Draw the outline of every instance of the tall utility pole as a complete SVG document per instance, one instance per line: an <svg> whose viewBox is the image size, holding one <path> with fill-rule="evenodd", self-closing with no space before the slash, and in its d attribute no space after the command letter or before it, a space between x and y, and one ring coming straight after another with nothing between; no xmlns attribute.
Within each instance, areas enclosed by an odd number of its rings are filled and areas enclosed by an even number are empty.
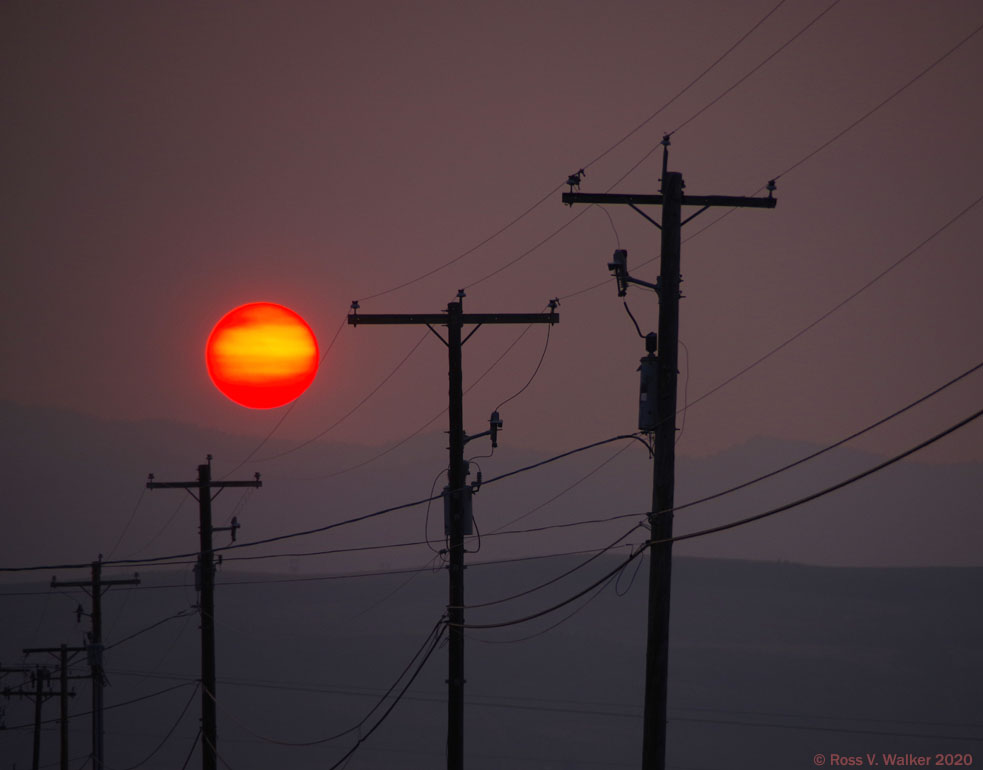
<svg viewBox="0 0 983 770"><path fill-rule="evenodd" d="M38 653L50 653L59 655L60 669L60 697L60 770L68 770L68 697L75 697L75 691L68 692L68 678L88 678L86 677L68 677L68 671L69 653L85 652L87 648L83 647L71 647L63 643L60 647L38 648L23 648L23 653L27 655Z"/></svg>
<svg viewBox="0 0 983 770"><path fill-rule="evenodd" d="M211 455L207 455L207 463L198 466L198 480L185 482L155 482L151 473L147 485L147 489L170 488L184 489L199 501L199 515L200 549L197 568L200 588L202 712L202 770L217 770L216 669L215 654L214 577L214 555L211 535L217 531L231 530L234 541L238 524L234 519L231 527L212 527L211 502L222 489L230 487L261 487L260 474L256 473L253 481L233 481L211 480ZM211 489L218 489L213 497Z"/></svg>
<svg viewBox="0 0 983 770"><path fill-rule="evenodd" d="M51 588L80 587L88 590L92 600L91 621L91 629L86 649L92 682L92 744L93 770L104 770L104 689L106 681L103 662L102 623L102 594L114 585L135 585L140 583L139 577L124 579L106 580L102 578L102 557L100 553L99 560L91 562L91 579L87 581L58 581L52 577Z"/></svg>
<svg viewBox="0 0 983 770"><path fill-rule="evenodd" d="M650 514L651 542L643 736L642 770L665 770L666 748L668 653L671 585L671 543L673 527L675 442L677 401L677 379L680 278L680 250L682 226L711 207L775 208L774 181L768 183L769 197L709 196L683 195L682 173L667 171L669 136L664 136L661 194L652 195L573 193L580 182L581 172L569 177L570 192L562 195L565 204L626 204L661 230L661 269L658 283L654 286L630 277L627 272L627 254L616 252L615 261L610 266L618 280L619 296L624 296L629 283L639 283L657 290L660 305L655 372L656 407L653 424L638 427L653 434L653 500ZM662 209L661 223L656 222L638 207L644 205L659 205ZM700 206L699 211L682 220L682 206Z"/></svg>
<svg viewBox="0 0 983 770"><path fill-rule="evenodd" d="M449 541L449 593L448 614L449 636L447 770L463 770L463 754L464 639L463 634L464 612L464 536L470 532L470 521L466 521L466 512L471 510L466 496L472 491L466 485L467 468L464 458L464 446L471 437L466 435L463 424L463 391L462 346L482 324L512 324L557 323L556 302L551 302L551 312L532 314L463 314L463 290L458 293L458 301L449 303L444 314L388 314L358 315L358 302L353 302L348 325L371 324L379 325L408 324L425 325L448 347L449 381L449 457L447 502L449 510L447 534ZM490 434L494 437L496 429L501 426L497 414L492 414ZM465 324L475 324L475 329L462 340L462 329ZM447 340L443 338L433 327L447 325Z"/></svg>

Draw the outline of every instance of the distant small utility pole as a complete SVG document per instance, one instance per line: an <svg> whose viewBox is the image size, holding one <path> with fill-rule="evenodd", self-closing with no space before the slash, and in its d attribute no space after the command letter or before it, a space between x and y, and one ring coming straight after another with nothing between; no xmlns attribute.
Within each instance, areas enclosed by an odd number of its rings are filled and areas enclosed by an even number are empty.
<svg viewBox="0 0 983 770"><path fill-rule="evenodd" d="M93 770L104 770L104 689L106 681L103 662L102 619L102 596L110 587L120 585L135 585L140 583L139 575L126 579L106 580L102 578L102 554L99 559L91 563L91 579L87 581L58 581L52 577L51 588L72 587L80 587L87 590L92 600L91 619L91 629L86 649L92 682L92 744ZM82 611L80 606L78 614L80 620Z"/></svg>
<svg viewBox="0 0 983 770"><path fill-rule="evenodd" d="M449 453L447 503L449 512L446 533L449 539L449 598L448 609L449 643L447 767L451 770L463 770L463 758L464 624L464 536L471 532L470 503L471 487L466 484L467 469L464 457L464 447L467 441L478 436L467 436L463 424L463 391L462 346L482 324L512 324L557 323L556 302L550 302L550 313L522 314L463 314L464 291L460 290L457 302L450 302L445 313L431 314L386 314L360 315L358 302L352 302L352 312L348 317L348 325L372 324L377 325L408 324L425 325L447 346L449 366ZM490 419L490 431L478 435L490 434L494 445L501 422L496 411ZM462 330L465 324L475 324L475 329L462 340ZM447 326L447 340L435 330L434 326Z"/></svg>
<svg viewBox="0 0 983 770"><path fill-rule="evenodd" d="M155 482L153 474L148 475L147 489L172 488L184 489L199 502L199 515L200 549L197 567L200 591L202 711L202 770L217 770L216 670L215 652L214 577L215 572L212 539L213 532L230 530L234 541L239 524L234 518L230 527L212 527L211 502L222 489L230 487L261 487L260 474L256 473L253 481L231 481L211 480L211 465L212 455L208 454L206 464L198 465L198 480L185 482ZM218 490L214 496L211 492L212 488Z"/></svg>
<svg viewBox="0 0 983 770"><path fill-rule="evenodd" d="M678 341L680 285L680 250L682 226L711 207L775 208L774 181L768 182L769 197L707 196L684 195L682 173L667 171L669 135L663 138L662 186L660 194L651 195L578 193L583 170L569 177L570 192L562 194L564 204L626 204L661 231L661 270L658 282L653 285L633 278L627 273L627 252L619 249L609 267L617 279L619 296L624 297L629 283L641 284L658 292L660 305L658 335L648 335L646 342L647 356L642 361L642 398L639 429L653 435L653 502L649 517L652 546L650 568L642 770L665 770L669 623L670 613L672 513L674 504L675 418L677 407ZM638 208L644 205L662 206L661 224ZM682 206L699 206L699 210L683 220L681 214ZM654 397L655 409L650 409Z"/></svg>
<svg viewBox="0 0 983 770"><path fill-rule="evenodd" d="M33 689L29 690L22 688L15 689L5 688L2 693L6 697L25 697L34 699L34 725L32 770L39 770L42 705L44 700L51 697L60 697L62 701L62 768L67 768L67 759L65 755L67 744L67 697L75 694L67 692L67 681L63 670L61 681L61 689L57 691L51 691L50 686L45 690L45 685L50 683L50 671L46 668L39 665L30 671ZM6 668L0 667L0 672L28 671L24 668Z"/></svg>
<svg viewBox="0 0 983 770"><path fill-rule="evenodd" d="M63 643L58 647L38 648L26 648L22 650L25 655L40 653L50 653L59 655L60 685L60 690L57 694L60 698L60 760L59 764L60 770L68 770L68 745L69 741L68 730L68 697L75 697L75 691L68 692L68 679L87 678L89 677L68 677L69 653L85 652L87 647L70 647Z"/></svg>

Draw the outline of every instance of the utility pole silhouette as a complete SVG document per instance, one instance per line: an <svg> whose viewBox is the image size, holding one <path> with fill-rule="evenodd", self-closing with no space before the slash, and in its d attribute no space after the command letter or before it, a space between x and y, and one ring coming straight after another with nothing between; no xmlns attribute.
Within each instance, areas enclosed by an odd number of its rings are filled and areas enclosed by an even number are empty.
<svg viewBox="0 0 983 770"><path fill-rule="evenodd" d="M261 487L260 474L256 473L253 481L233 481L211 480L211 465L212 455L208 454L206 464L198 465L198 480L185 482L155 482L153 474L148 475L147 489L173 488L184 489L199 502L199 517L200 549L197 567L200 594L202 710L202 770L217 770L216 671L215 652L214 577L215 570L212 534L217 531L231 531L233 542L239 525L234 517L230 527L213 527L211 513L212 489L217 489L215 496L225 488L234 487Z"/></svg>
<svg viewBox="0 0 983 770"><path fill-rule="evenodd" d="M625 295L630 282L655 289L659 297L658 334L646 337L647 357L642 359L642 384L639 429L653 435L653 502L649 517L651 545L643 733L642 770L665 770L668 654L671 584L671 542L673 527L675 447L677 396L679 303L681 295L680 252L682 226L711 207L775 208L774 181L768 182L769 197L709 196L684 195L682 173L667 171L669 139L667 134L663 139L663 163L660 195L574 193L579 186L583 170L568 177L570 191L561 196L565 204L626 204L661 231L661 268L658 283L652 284L633 278L627 273L627 252L619 249L609 267L617 279L619 297ZM660 205L662 210L661 222L657 222L638 207L644 205ZM700 206L699 211L682 220L682 206ZM654 394L655 407L652 411L651 398Z"/></svg>
<svg viewBox="0 0 983 770"><path fill-rule="evenodd" d="M59 764L60 770L68 770L68 697L75 697L75 691L68 692L68 678L90 678L84 676L68 677L69 652L76 653L86 651L87 647L71 647L63 644L58 647L40 648L24 648L22 652L26 655L38 653L45 653L58 654L59 658L60 684L60 691L56 694L60 695L60 759Z"/></svg>
<svg viewBox="0 0 983 770"><path fill-rule="evenodd" d="M448 623L449 629L447 770L463 770L463 760L464 624L464 536L471 532L470 507L471 487L466 485L467 468L464 458L464 446L470 439L489 434L495 447L501 422L496 411L491 415L489 431L469 437L464 431L462 349L464 343L484 324L512 324L557 323L556 301L550 302L550 313L522 314L464 314L463 309L464 290L460 290L457 302L450 302L445 313L429 314L383 314L359 315L359 302L353 302L347 324L400 325L413 324L426 326L448 347L449 389L449 450L448 483L445 500L448 510L445 532L449 540L449 586ZM475 329L462 340L462 328L468 324L475 324ZM447 340L435 330L435 326L447 326Z"/></svg>
<svg viewBox="0 0 983 770"><path fill-rule="evenodd" d="M43 701L51 697L61 696L63 704L67 704L67 697L75 694L67 692L67 683L63 673L61 683L61 689L57 691L50 691L50 671L46 668L38 665L30 672L33 689L20 688L16 689L5 688L2 694L6 697L21 697L34 698L34 724L32 770L38 770L39 765L41 742L41 721ZM63 723L62 736L63 745L61 767L67 768L67 757L64 752L67 745L67 738L65 724L67 724L67 705L63 705L62 712ZM0 668L0 672L29 671L24 668ZM45 684L49 684L49 689L45 689Z"/></svg>
<svg viewBox="0 0 983 770"><path fill-rule="evenodd" d="M87 581L58 581L52 577L51 588L70 587L80 587L87 590L92 600L91 619L91 629L86 650L91 673L92 687L92 746L93 770L104 770L104 688L106 683L103 662L102 621L102 594L111 587L118 585L135 585L141 583L138 574L129 579L106 580L102 578L102 554L99 559L91 563L91 579ZM82 612L81 607L77 613L80 620Z"/></svg>

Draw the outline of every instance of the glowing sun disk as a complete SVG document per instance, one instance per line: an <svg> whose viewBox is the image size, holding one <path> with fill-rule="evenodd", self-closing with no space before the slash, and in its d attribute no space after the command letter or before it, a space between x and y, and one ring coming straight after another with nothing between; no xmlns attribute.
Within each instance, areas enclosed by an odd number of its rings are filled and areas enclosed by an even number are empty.
<svg viewBox="0 0 983 770"><path fill-rule="evenodd" d="M285 307L272 303L251 303L232 310L221 319L213 330L206 345L206 362L209 375L218 389L233 401L247 407L261 409L278 407L297 398L313 381L318 365L318 348L313 332L299 315Z"/></svg>

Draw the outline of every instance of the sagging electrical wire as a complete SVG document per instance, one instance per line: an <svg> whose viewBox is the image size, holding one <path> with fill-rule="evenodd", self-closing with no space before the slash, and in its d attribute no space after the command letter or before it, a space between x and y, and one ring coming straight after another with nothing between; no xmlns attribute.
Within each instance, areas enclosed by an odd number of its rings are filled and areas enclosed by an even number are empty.
<svg viewBox="0 0 983 770"><path fill-rule="evenodd" d="M494 606L529 595L552 585L587 566L617 546L634 532L641 528L643 524L639 523L628 530L607 546L599 550L586 559L573 567L550 579L533 587L511 595L494 600L464 605L459 609L471 610Z"/></svg>
<svg viewBox="0 0 983 770"><path fill-rule="evenodd" d="M126 701L102 707L104 710L108 710L125 707L163 695L196 683L195 681L185 681L176 685L142 696ZM11 726L7 726L3 729L10 730L30 729L35 727L35 722ZM68 715L70 719L74 719L91 715L94 711L88 710ZM44 725L61 722L60 717L48 719L44 720L36 724Z"/></svg>
<svg viewBox="0 0 983 770"><path fill-rule="evenodd" d="M190 749L186 758L182 766L181 770L186 770L187 767L194 753L194 751L201 737L202 732L200 727L199 727Z"/></svg>
<svg viewBox="0 0 983 770"><path fill-rule="evenodd" d="M983 416L983 408L911 448L846 479L788 503L768 510L719 525L667 538L649 540L613 569L586 588L570 597L543 610L515 619L496 623L480 624L467 623L454 625L466 629L486 629L501 628L525 623L559 610L588 593L625 568L647 550L654 546L672 544L698 538L741 527L801 506L846 487L887 468L963 428Z"/></svg>
<svg viewBox="0 0 983 770"><path fill-rule="evenodd" d="M460 624L447 624L466 629L488 629L501 628L528 622L561 609L592 591L611 579L628 565L640 556L650 547L650 543L647 542L638 548L626 559L589 586L564 600L545 609L517 619L495 623L483 624L466 623Z"/></svg>
<svg viewBox="0 0 983 770"><path fill-rule="evenodd" d="M530 516L554 502L587 480L617 458L629 448L632 444L625 444L591 470L581 476L548 499L502 525L490 534L497 534L503 529L512 525ZM650 447L642 441L647 450L651 452Z"/></svg>
<svg viewBox="0 0 983 770"><path fill-rule="evenodd" d="M545 359L549 346L552 324L546 324L546 336L542 352L538 361L531 375L524 385L517 391L497 405L494 412L498 412L504 405L510 402L523 393L529 387L536 377ZM556 307L551 304L551 307Z"/></svg>
<svg viewBox="0 0 983 770"><path fill-rule="evenodd" d="M847 443L898 417L983 368L983 362L979 363L911 402L861 429L799 459L749 480L720 491L674 507L671 511L678 512L699 505L746 488L803 464Z"/></svg>
<svg viewBox="0 0 983 770"><path fill-rule="evenodd" d="M550 632L567 622L582 611L603 593L609 584L621 576L622 572L618 572L596 588L593 593L587 597L585 601L559 620L530 634L521 637L508 639L486 639L466 633L467 638L485 644L513 644L525 642ZM637 564L641 566L641 560Z"/></svg>
<svg viewBox="0 0 983 770"><path fill-rule="evenodd" d="M817 147L808 152L782 171L772 176L772 180L778 180L807 162L875 114L953 54L983 30L982 23L916 75L877 104ZM685 243L700 235L734 213L737 209L728 209L715 219L682 240ZM608 285L609 281L605 280L559 297L563 300L568 300ZM628 173L633 170L658 149L662 145L655 145ZM639 263L639 268L658 260L658 256ZM761 185L751 195L756 195L766 188ZM621 179L626 178L626 173Z"/></svg>
<svg viewBox="0 0 983 770"><path fill-rule="evenodd" d="M912 78L876 105L818 147L805 155L783 171L772 178L776 180L784 176L808 161L873 115L918 81L953 54L983 30L983 24L981 24Z"/></svg>
<svg viewBox="0 0 983 770"><path fill-rule="evenodd" d="M686 421L686 417L689 405L688 394L688 388L691 378L691 359L689 350L682 339L678 339L679 345L683 349L685 357L685 376L683 390L683 407L679 410L681 417L681 423L675 438L675 444L679 444L685 429Z"/></svg>
<svg viewBox="0 0 983 770"><path fill-rule="evenodd" d="M834 1L801 28L789 39L765 58L757 65L695 113L685 120L669 133L670 137L689 124L716 104L757 72L787 48L837 6L842 0L832 0Z"/></svg>
<svg viewBox="0 0 983 770"><path fill-rule="evenodd" d="M344 730L322 738L306 741L291 741L272 738L254 731L229 711L222 712L254 738L279 746L304 747L318 746L338 740L359 731L386 702L415 665L420 661L419 665L407 685L411 683L434 648L446 631L446 615L442 615L429 632L423 642L396 679L358 723ZM376 725L377 727L385 717L387 711ZM209 697L214 700L214 696L206 691ZM371 729L364 737L371 735ZM401 694L394 703L398 701Z"/></svg>
<svg viewBox="0 0 983 770"><path fill-rule="evenodd" d="M739 46L787 1L781 0L735 42L685 86L640 123L583 166L582 171L593 166L642 129L697 84ZM554 187L522 212L496 231L473 246L446 262L416 277L376 293L359 298L359 301L371 300L405 288L429 277L453 265L493 240L530 214L548 200L566 184L565 182ZM469 288L500 272L539 248L581 216L585 212L580 212L565 224L501 269L494 272L465 287ZM618 182L622 180L640 165L640 160ZM652 154L647 152L645 158Z"/></svg>
<svg viewBox="0 0 983 770"><path fill-rule="evenodd" d="M584 168L589 168L611 152L640 130L687 92L715 68L738 47L784 4L787 0L780 0L733 44L721 54L708 66L703 70L689 83L633 129L599 155L589 162Z"/></svg>
<svg viewBox="0 0 983 770"><path fill-rule="evenodd" d="M769 473L715 494L674 508L677 512L746 487L808 461L882 425L955 384L983 367L983 363L979 363L940 386L891 414L844 438L808 456ZM428 502L436 498L432 496L426 499L385 509L318 528L292 533L274 538L228 546L215 550L228 550L232 548L248 547L278 540L312 534ZM595 442L497 476L483 481L484 484L494 483L517 474L531 470L586 450L619 440L631 439L638 440L648 449L648 445L636 434L624 434ZM90 562L20 567L0 567L0 572L21 572L58 569L90 568ZM168 562L174 559L197 557L197 551L181 554L137 560L133 559L108 561L104 565L152 563ZM956 216L945 227L955 221Z"/></svg>
<svg viewBox="0 0 983 770"><path fill-rule="evenodd" d="M293 453L322 438L349 418L367 402L398 372L429 335L429 332L425 332L409 351L397 364L372 390L347 412L327 427L312 437L289 449L259 459L258 462L267 462Z"/></svg>
<svg viewBox="0 0 983 770"><path fill-rule="evenodd" d="M913 447L843 481L807 496L765 512L746 517L721 525L673 537L669 539L652 541L652 545L678 542L708 535L742 526L783 512L799 506L850 485L884 469L931 445L971 423L983 415L983 408L955 424Z"/></svg>
<svg viewBox="0 0 983 770"><path fill-rule="evenodd" d="M625 596L630 592L643 562L637 561L633 572L627 586L623 591L619 590L621 579L625 573L625 571L620 572L612 579L615 581L614 590L615 594L620 598Z"/></svg>
<svg viewBox="0 0 983 770"><path fill-rule="evenodd" d="M364 460L352 465L324 475L314 476L304 480L326 480L359 469L376 461L402 446L421 433L447 412L447 408L443 408L415 430L396 443L384 449ZM512 349L532 327L531 323L524 328L495 361L467 387L462 391L465 396L494 369L498 364Z"/></svg>
<svg viewBox="0 0 983 770"><path fill-rule="evenodd" d="M383 713L379 719L364 735L360 735L354 746L337 762L328 769L336 770L352 756L357 750L387 718L399 703L418 676L433 653L437 648L446 632L446 626L443 626L438 634L434 639L426 653L409 679L387 710Z"/></svg>
<svg viewBox="0 0 983 770"><path fill-rule="evenodd" d="M156 747L143 759L135 764L121 770L136 770L144 765L148 762L159 752L172 736L175 731L187 713L199 690L200 682L195 682L195 686L188 700L185 704L174 723ZM105 770L118 770L115 768L104 764Z"/></svg>
<svg viewBox="0 0 983 770"><path fill-rule="evenodd" d="M115 642L104 647L104 651L108 651L162 625L173 620L198 614L198 609L186 609L156 622Z"/></svg>
<svg viewBox="0 0 983 770"><path fill-rule="evenodd" d="M982 194L940 226L928 236L842 300L808 324L762 355L692 401L688 402L686 409L691 408L738 379L764 362L820 324L879 281L947 230L963 217L983 202ZM605 282L561 298L566 299L606 284ZM657 257L642 263L654 261Z"/></svg>
<svg viewBox="0 0 983 770"><path fill-rule="evenodd" d="M107 558L111 558L116 551L131 526L143 500L147 491L144 485L132 510L129 517L121 532L113 546L108 553Z"/></svg>
<svg viewBox="0 0 983 770"><path fill-rule="evenodd" d="M971 203L911 249L838 303L801 329L740 370L689 403L689 408L702 401L739 378L765 361L824 321L891 272L954 224L983 201L982 194Z"/></svg>
<svg viewBox="0 0 983 770"><path fill-rule="evenodd" d="M443 554L438 553L431 558L421 569L413 571L407 578L381 598L367 606L348 618L348 623L356 620L369 613L386 602L398 593L405 589L418 575L426 571L435 571L435 566L437 562L443 560Z"/></svg>
<svg viewBox="0 0 983 770"><path fill-rule="evenodd" d="M447 473L447 468L444 468L434 477L428 497L425 518L424 532L425 536L425 542L429 549L439 556L447 549L440 549L434 548L429 537L429 519L432 502L435 498L434 491L437 483L440 478Z"/></svg>

